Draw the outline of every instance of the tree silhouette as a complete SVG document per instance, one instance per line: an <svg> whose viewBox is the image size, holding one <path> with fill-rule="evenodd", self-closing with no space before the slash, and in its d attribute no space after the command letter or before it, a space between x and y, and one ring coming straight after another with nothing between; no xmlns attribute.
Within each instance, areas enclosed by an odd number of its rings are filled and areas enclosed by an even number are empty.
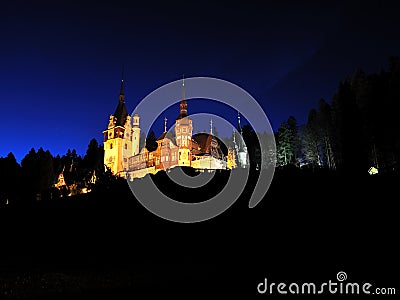
<svg viewBox="0 0 400 300"><path fill-rule="evenodd" d="M14 203L18 199L19 183L20 183L21 169L14 156L11 152L4 158L0 158L0 204L10 204Z"/></svg>
<svg viewBox="0 0 400 300"><path fill-rule="evenodd" d="M149 135L147 137L146 142L146 146L147 150L151 152L152 151L156 150L158 145L156 141L156 137L154 131L150 131Z"/></svg>
<svg viewBox="0 0 400 300"><path fill-rule="evenodd" d="M289 163L293 165L298 165L298 159L300 148L297 120L292 116L290 116L287 121L287 125L289 130L290 136L290 142L291 152L292 154Z"/></svg>
<svg viewBox="0 0 400 300"><path fill-rule="evenodd" d="M246 145L249 157L250 163L250 165L255 167L258 164L260 167L261 159L261 149L258 138L256 133L251 126L246 124L242 127L243 139Z"/></svg>
<svg viewBox="0 0 400 300"><path fill-rule="evenodd" d="M277 151L277 162L279 166L292 165L298 165L298 157L301 150L300 145L297 124L297 120L293 116L289 116L288 121L282 123L278 130L276 135Z"/></svg>
<svg viewBox="0 0 400 300"><path fill-rule="evenodd" d="M97 140L93 138L89 143L86 153L83 159L83 167L91 171L98 170L104 170L103 164L104 154L103 147L99 146Z"/></svg>
<svg viewBox="0 0 400 300"><path fill-rule="evenodd" d="M313 167L318 167L322 165L322 162L320 152L320 144L318 123L317 112L315 109L311 109L309 113L307 124L303 128L301 142L302 140L302 151L304 155L305 162Z"/></svg>
<svg viewBox="0 0 400 300"><path fill-rule="evenodd" d="M345 171L351 172L356 171L361 172L367 170L368 166L366 162L362 137L362 126L360 112L357 106L355 94L348 79L345 81L340 83L338 90L334 96L332 105L333 109L333 126L335 129L335 133L337 144L336 155L338 159L338 167Z"/></svg>
<svg viewBox="0 0 400 300"><path fill-rule="evenodd" d="M22 180L21 185L26 187L24 195L28 201L33 199L40 200L43 194L50 189L55 182L56 178L53 167L53 158L49 151L45 151L41 147L37 152L32 148L28 154L23 158L21 162L22 170Z"/></svg>
<svg viewBox="0 0 400 300"><path fill-rule="evenodd" d="M319 104L317 119L317 123L318 129L315 129L318 131L319 141L321 146L323 157L322 161L324 166L328 167L330 169L336 169L336 165L335 156L333 151L334 147L334 133L333 129L331 109L330 105L326 103L325 99L320 99Z"/></svg>
<svg viewBox="0 0 400 300"><path fill-rule="evenodd" d="M285 166L289 164L292 159L294 155L293 150L293 148L291 144L291 134L287 122L283 122L280 126L277 132L276 138L277 142L277 162L278 166Z"/></svg>
<svg viewBox="0 0 400 300"><path fill-rule="evenodd" d="M70 185L74 184L83 180L85 176L85 172L83 172L82 163L82 157L77 154L75 149L68 149L66 154L61 157L62 167L64 170L64 178L68 185Z"/></svg>

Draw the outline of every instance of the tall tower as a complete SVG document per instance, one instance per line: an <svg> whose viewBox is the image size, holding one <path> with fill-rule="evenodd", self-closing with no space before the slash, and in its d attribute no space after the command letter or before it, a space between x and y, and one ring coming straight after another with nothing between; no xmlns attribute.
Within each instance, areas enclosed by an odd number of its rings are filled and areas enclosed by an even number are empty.
<svg viewBox="0 0 400 300"><path fill-rule="evenodd" d="M238 163L240 167L244 168L248 167L249 163L248 156L247 147L244 141L243 136L243 131L240 122L240 114L238 111L238 131L239 133L237 143L237 153Z"/></svg>
<svg viewBox="0 0 400 300"><path fill-rule="evenodd" d="M125 103L124 86L124 75L122 70L122 78L118 104L114 113L115 114L110 115L107 129L103 131L104 137L104 165L111 169L112 173L119 176L125 177L124 170L128 169L128 157L132 155L133 151L132 147L134 135L136 137L135 133L140 135L140 129L137 129L134 123L134 128L132 128L131 121L131 117L128 115ZM139 124L139 118L137 115L137 128Z"/></svg>
<svg viewBox="0 0 400 300"><path fill-rule="evenodd" d="M238 110L237 114L238 112L238 127L237 125L238 129L238 133L242 136L243 135L240 119L240 114Z"/></svg>
<svg viewBox="0 0 400 300"><path fill-rule="evenodd" d="M132 151L131 155L134 156L138 154L139 154L140 150L140 118L138 113L135 113L133 117L132 137Z"/></svg>
<svg viewBox="0 0 400 300"><path fill-rule="evenodd" d="M192 145L191 140L193 128L192 124L192 120L188 117L187 110L187 103L185 98L184 79L183 77L182 82L182 99L180 102L180 113L176 120L175 129L176 143L179 148L178 153L178 165L183 166L191 166L191 149Z"/></svg>

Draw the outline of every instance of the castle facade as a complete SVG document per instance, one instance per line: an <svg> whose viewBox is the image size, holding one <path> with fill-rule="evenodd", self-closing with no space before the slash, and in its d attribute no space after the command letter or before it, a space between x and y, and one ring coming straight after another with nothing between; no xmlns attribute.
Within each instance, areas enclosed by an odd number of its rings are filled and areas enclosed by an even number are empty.
<svg viewBox="0 0 400 300"><path fill-rule="evenodd" d="M161 170L166 171L177 166L190 167L200 170L224 170L239 167L247 167L248 163L247 150L242 139L236 142L235 135L231 144L227 146L218 138L212 134L212 123L210 133L198 133L193 136L193 123L187 111L187 104L184 91L184 79L182 83L182 98L179 113L175 121L174 132L167 132L166 118L164 124L164 131L157 140L157 148L151 152L145 146L140 149L140 118L137 112L133 116L133 120L127 112L124 91L124 81L122 80L118 104L114 114L110 115L107 128L103 131L104 141L104 165L111 170L113 174L123 177L127 177L131 180L142 177L149 173L154 174ZM238 129L240 135L240 117L239 117Z"/></svg>

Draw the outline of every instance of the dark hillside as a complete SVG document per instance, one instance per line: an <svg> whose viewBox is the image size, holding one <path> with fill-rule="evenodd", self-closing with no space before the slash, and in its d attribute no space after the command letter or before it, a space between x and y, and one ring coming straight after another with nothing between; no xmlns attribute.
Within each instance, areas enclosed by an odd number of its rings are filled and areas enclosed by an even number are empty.
<svg viewBox="0 0 400 300"><path fill-rule="evenodd" d="M357 180L324 171L316 172L286 169L278 170L265 199L254 209L247 208L249 195L253 182L251 181L241 198L223 214L209 221L195 224L179 224L163 220L151 214L135 200L125 180L117 181L110 189L52 202L37 202L30 208L7 207L0 211L2 234L0 266L0 290L3 296L14 297L34 295L49 296L73 295L76 299L97 295L118 295L142 293L197 295L207 295L211 293L256 295L256 284L269 274L280 280L296 279L309 280L320 278L335 278L337 272L343 270L354 279L370 278L387 279L384 284L391 287L388 271L396 260L396 208L395 201L397 177L371 176ZM226 179L227 173L220 173L212 186L218 191ZM161 173L154 178L161 185L166 179Z"/></svg>

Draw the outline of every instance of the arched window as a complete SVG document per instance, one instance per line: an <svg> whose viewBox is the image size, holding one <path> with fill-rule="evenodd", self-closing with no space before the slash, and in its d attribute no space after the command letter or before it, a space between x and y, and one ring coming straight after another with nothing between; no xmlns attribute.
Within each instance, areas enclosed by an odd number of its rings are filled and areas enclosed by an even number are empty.
<svg viewBox="0 0 400 300"><path fill-rule="evenodd" d="M114 144L110 143L110 149L113 149L113 145Z"/></svg>

